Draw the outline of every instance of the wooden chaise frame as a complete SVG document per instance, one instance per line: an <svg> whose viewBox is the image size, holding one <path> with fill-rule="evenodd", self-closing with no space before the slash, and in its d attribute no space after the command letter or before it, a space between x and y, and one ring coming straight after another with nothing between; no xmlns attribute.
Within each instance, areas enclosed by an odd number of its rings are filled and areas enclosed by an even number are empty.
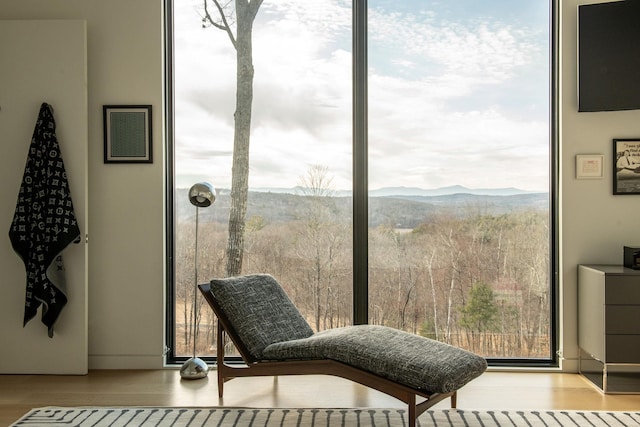
<svg viewBox="0 0 640 427"><path fill-rule="evenodd" d="M290 361L261 361L254 358L240 339L221 308L211 293L209 284L203 284L198 286L208 303L215 313L218 319L216 352L218 394L222 399L224 388L224 383L234 378L260 376L303 375L331 375L347 379L379 391L398 399L408 405L408 426L415 426L417 417L434 405L447 398L451 397L451 407L456 409L457 401L457 392L439 393L430 393L403 385L361 369L330 359ZM246 365L231 366L224 362L224 338L225 334L231 339ZM418 403L418 397L425 399Z"/></svg>

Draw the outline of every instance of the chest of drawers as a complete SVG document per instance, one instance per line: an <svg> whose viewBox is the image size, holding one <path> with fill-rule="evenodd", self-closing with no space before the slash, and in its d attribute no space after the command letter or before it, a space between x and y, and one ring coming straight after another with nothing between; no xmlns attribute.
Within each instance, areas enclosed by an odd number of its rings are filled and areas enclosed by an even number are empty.
<svg viewBox="0 0 640 427"><path fill-rule="evenodd" d="M580 349L579 371L606 393L640 393L640 271L616 265L580 265L578 269L578 341Z"/></svg>

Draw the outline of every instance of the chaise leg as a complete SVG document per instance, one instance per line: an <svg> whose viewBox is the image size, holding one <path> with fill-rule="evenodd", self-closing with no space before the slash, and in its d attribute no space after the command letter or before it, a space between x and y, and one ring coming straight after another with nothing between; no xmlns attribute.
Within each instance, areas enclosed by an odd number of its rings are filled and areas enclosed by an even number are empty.
<svg viewBox="0 0 640 427"><path fill-rule="evenodd" d="M448 398L452 398L451 399L452 408L456 409L457 399L457 391L452 392L444 393L435 393L431 395L425 400L420 403L417 403L417 398L415 394L409 396L408 400L405 401L409 406L409 412L411 416L411 407L415 408L415 413L414 422L417 422L417 418L424 413L424 412L438 403ZM409 424L409 426L414 427L415 424Z"/></svg>
<svg viewBox="0 0 640 427"><path fill-rule="evenodd" d="M416 395L414 394L409 394L407 401L408 407L408 420L407 425L410 427L416 427L417 417L416 399Z"/></svg>
<svg viewBox="0 0 640 427"><path fill-rule="evenodd" d="M221 373L218 370L218 395L221 400L223 398L224 384L224 378L223 378Z"/></svg>

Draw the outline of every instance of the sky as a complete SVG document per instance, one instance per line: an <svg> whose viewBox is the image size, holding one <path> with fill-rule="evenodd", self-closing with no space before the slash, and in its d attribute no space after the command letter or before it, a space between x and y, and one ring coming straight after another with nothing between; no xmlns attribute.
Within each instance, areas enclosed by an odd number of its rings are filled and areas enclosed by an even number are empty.
<svg viewBox="0 0 640 427"><path fill-rule="evenodd" d="M460 184L469 188L496 188L512 187L532 191L548 191L549 158L548 3L541 0L440 0L368 0L369 70L368 140L370 189L401 186L431 189ZM249 188L289 188L300 184L312 165L326 166L335 190L350 189L352 176L351 94L351 2L344 0L264 0L253 27L253 44L255 74ZM203 0L178 0L174 2L175 84L175 170L177 187L187 187L204 179L217 188L230 188L233 141L233 114L235 107L235 52L226 34L215 28L202 26Z"/></svg>

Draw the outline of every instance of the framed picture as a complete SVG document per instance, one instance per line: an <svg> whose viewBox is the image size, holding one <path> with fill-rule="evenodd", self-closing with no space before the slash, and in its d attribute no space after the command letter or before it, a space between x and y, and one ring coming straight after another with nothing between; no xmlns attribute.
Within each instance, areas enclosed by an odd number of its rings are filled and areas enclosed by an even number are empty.
<svg viewBox="0 0 640 427"><path fill-rule="evenodd" d="M104 134L104 163L152 163L152 136L151 129L152 105L103 105Z"/></svg>
<svg viewBox="0 0 640 427"><path fill-rule="evenodd" d="M640 194L640 138L632 139L613 139L613 194L617 195L636 194Z"/></svg>
<svg viewBox="0 0 640 427"><path fill-rule="evenodd" d="M603 165L604 155L576 155L576 179L603 179Z"/></svg>

